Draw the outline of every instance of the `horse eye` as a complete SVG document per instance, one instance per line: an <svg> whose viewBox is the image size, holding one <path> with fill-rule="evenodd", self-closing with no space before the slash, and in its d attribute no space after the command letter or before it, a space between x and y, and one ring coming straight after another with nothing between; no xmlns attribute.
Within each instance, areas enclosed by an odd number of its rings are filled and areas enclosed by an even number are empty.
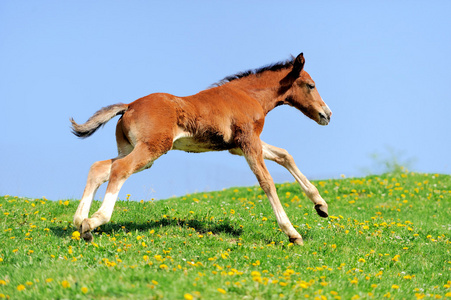
<svg viewBox="0 0 451 300"><path fill-rule="evenodd" d="M312 90L316 87L315 86L314 84L307 84L308 88Z"/></svg>

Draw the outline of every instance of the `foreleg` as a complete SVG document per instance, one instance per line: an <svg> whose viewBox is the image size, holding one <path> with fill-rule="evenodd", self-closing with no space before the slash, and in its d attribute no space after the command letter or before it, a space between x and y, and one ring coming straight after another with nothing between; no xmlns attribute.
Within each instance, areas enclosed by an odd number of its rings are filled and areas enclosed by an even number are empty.
<svg viewBox="0 0 451 300"><path fill-rule="evenodd" d="M296 165L292 156L284 149L273 146L261 141L263 152L263 157L270 160L274 161L288 170L299 184L309 199L315 204L315 208L319 216L324 217L328 217L328 206L325 200L322 198L317 189L300 171Z"/></svg>
<svg viewBox="0 0 451 300"><path fill-rule="evenodd" d="M294 228L284 210L278 197L273 180L268 171L264 162L261 143L256 142L241 149L252 171L254 172L261 187L266 194L274 212L280 228L288 237L290 241L296 244L303 245L302 237Z"/></svg>

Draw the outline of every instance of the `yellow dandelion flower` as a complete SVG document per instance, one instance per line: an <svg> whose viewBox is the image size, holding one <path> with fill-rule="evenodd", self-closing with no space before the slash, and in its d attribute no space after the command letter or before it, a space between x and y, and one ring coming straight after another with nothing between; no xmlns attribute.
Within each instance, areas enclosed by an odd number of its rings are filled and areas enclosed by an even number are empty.
<svg viewBox="0 0 451 300"><path fill-rule="evenodd" d="M394 284L393 284L391 288L394 289L399 289L399 286Z"/></svg>
<svg viewBox="0 0 451 300"><path fill-rule="evenodd" d="M359 258L358 262L365 263L366 262L365 259L361 258Z"/></svg>
<svg viewBox="0 0 451 300"><path fill-rule="evenodd" d="M6 285L7 284L5 280L0 280L0 285Z"/></svg>
<svg viewBox="0 0 451 300"><path fill-rule="evenodd" d="M81 290L82 293L85 294L88 292L88 288L86 287L82 287Z"/></svg>
<svg viewBox="0 0 451 300"><path fill-rule="evenodd" d="M165 261L164 260L161 255L155 255L154 257L157 261L161 262Z"/></svg>
<svg viewBox="0 0 451 300"><path fill-rule="evenodd" d="M162 264L158 267L161 269L167 270L169 267L167 265L163 264Z"/></svg>
<svg viewBox="0 0 451 300"><path fill-rule="evenodd" d="M18 291L22 291L25 290L25 286L21 284L22 285L18 285L17 288Z"/></svg>
<svg viewBox="0 0 451 300"><path fill-rule="evenodd" d="M33 282L29 281L28 282L27 280L26 285L30 286L33 285Z"/></svg>
<svg viewBox="0 0 451 300"><path fill-rule="evenodd" d="M288 283L284 282L279 282L279 285L284 287L288 285Z"/></svg>
<svg viewBox="0 0 451 300"><path fill-rule="evenodd" d="M302 289L307 289L309 287L307 283L303 282L301 282L300 284L299 282L299 287L304 288Z"/></svg>
<svg viewBox="0 0 451 300"><path fill-rule="evenodd" d="M191 300L195 298L191 295L192 294L187 293L185 294L184 295L184 299L187 300Z"/></svg>
<svg viewBox="0 0 451 300"><path fill-rule="evenodd" d="M53 281L53 279L52 278L48 278L44 280L46 281L44 282L49 283Z"/></svg>
<svg viewBox="0 0 451 300"><path fill-rule="evenodd" d="M61 282L61 284L63 287L64 288L70 288L70 283L66 280L65 280Z"/></svg>
<svg viewBox="0 0 451 300"><path fill-rule="evenodd" d="M224 289L220 288L218 288L217 291L223 294L226 294L227 293Z"/></svg>
<svg viewBox="0 0 451 300"><path fill-rule="evenodd" d="M252 271L251 274L252 277L260 277L261 275L261 273L257 271Z"/></svg>

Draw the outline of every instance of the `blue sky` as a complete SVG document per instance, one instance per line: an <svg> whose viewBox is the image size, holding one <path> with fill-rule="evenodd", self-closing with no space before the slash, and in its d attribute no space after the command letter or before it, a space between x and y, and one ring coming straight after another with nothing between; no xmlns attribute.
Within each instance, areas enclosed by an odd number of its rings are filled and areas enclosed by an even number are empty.
<svg viewBox="0 0 451 300"><path fill-rule="evenodd" d="M291 107L279 107L268 115L262 137L267 143L287 149L294 157L301 171L311 179L338 178L342 173L349 177L383 172L382 160L390 160L393 154L413 171L451 174L451 145L449 117L451 110L451 2L445 1L256 1L0 1L0 84L1 118L0 194L57 199L80 199L90 165L94 162L117 156L114 134L116 118L87 140L79 140L70 133L69 117L81 123L102 107L119 102L127 103L153 92L167 92L181 97L197 93L228 75L283 60L303 52L306 59L305 68L316 82L318 91L334 113L329 126L321 127ZM159 199L187 193L215 190L233 186L254 185L256 180L243 158L220 152L197 154L172 151L158 159L152 168L131 177L125 184L120 195L122 199L129 193L134 200ZM268 167L276 182L294 181L287 170L269 161ZM95 198L103 198L104 186Z"/></svg>

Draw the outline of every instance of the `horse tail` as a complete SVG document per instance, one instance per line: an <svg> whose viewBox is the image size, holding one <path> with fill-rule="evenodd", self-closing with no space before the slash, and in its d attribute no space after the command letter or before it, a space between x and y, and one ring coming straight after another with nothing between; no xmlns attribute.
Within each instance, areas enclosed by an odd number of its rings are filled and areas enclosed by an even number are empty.
<svg viewBox="0 0 451 300"><path fill-rule="evenodd" d="M120 103L121 104L116 104L105 107L96 112L93 116L90 117L86 123L82 124L77 124L71 117L70 121L72 124L72 133L80 138L86 138L92 135L98 129L109 121L115 116L124 114L128 109L128 104L124 104Z"/></svg>

